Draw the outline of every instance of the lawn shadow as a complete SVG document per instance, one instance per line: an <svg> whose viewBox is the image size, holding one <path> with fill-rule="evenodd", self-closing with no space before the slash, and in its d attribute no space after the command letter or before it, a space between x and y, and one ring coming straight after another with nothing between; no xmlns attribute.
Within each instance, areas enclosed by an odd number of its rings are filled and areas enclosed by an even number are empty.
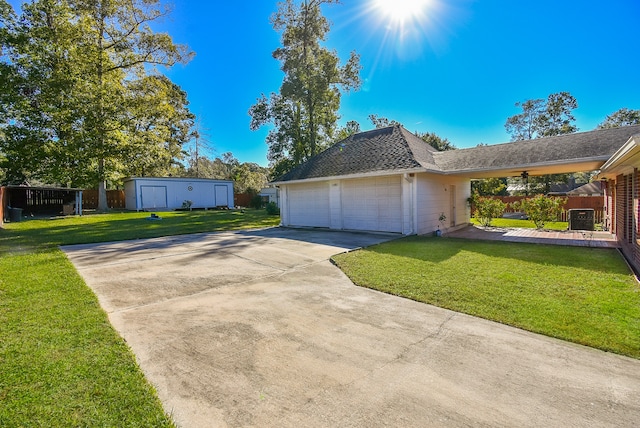
<svg viewBox="0 0 640 428"><path fill-rule="evenodd" d="M615 248L601 248L568 246L532 243L463 239L465 238L442 238L423 236L413 236L366 249L375 253L388 254L400 257L410 257L418 260L437 263L450 259L464 251L480 254L489 258L499 258L516 260L543 265L550 265L571 268L580 268L602 273L633 274L621 254Z"/></svg>

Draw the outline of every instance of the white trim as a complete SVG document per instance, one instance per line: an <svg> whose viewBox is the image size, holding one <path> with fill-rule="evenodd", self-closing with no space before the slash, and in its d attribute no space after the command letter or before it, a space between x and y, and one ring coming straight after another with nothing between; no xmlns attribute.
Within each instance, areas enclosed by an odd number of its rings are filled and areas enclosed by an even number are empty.
<svg viewBox="0 0 640 428"><path fill-rule="evenodd" d="M407 173L413 173L430 172L443 174L439 171L431 171L425 168L412 168L410 169L388 170L354 174L331 176L316 177L303 179L284 181L275 181L268 183L271 185L283 185L305 183L320 181L342 180L347 179L369 178L382 176L401 175Z"/></svg>
<svg viewBox="0 0 640 428"><path fill-rule="evenodd" d="M605 162L601 169L602 172L606 172L613 169L617 166L622 162L632 156L634 149L640 147L640 135L635 135L630 137L628 141Z"/></svg>
<svg viewBox="0 0 640 428"><path fill-rule="evenodd" d="M597 156L599 157L580 158L560 160L536 163L522 164L518 164L506 166L469 169L452 170L440 173L444 175L467 175L475 173L483 173L497 171L520 170L528 170L539 167L545 167L590 162L603 162L610 158L604 156Z"/></svg>

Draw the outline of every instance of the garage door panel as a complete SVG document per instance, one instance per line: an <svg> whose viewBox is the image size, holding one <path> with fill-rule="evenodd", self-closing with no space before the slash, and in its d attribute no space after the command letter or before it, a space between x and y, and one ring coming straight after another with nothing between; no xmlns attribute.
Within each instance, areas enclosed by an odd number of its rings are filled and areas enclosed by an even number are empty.
<svg viewBox="0 0 640 428"><path fill-rule="evenodd" d="M322 227L329 227L330 223L329 205L329 187L328 183L316 183L297 186L291 186L288 191L289 204L289 223L293 226Z"/></svg>
<svg viewBox="0 0 640 428"><path fill-rule="evenodd" d="M367 179L349 180L342 181L342 202L343 224L344 229L402 232L402 185L399 177L380 177Z"/></svg>

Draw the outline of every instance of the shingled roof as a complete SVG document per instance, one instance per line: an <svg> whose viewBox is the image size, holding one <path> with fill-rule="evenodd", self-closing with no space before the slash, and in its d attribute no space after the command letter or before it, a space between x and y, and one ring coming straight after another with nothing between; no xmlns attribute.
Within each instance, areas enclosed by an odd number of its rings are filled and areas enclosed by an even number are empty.
<svg viewBox="0 0 640 428"><path fill-rule="evenodd" d="M409 132L400 125L378 129L352 135L328 148L324 151L280 177L276 182L332 177L377 172L394 172L408 170L439 170L434 161L433 156L438 151L413 134Z"/></svg>
<svg viewBox="0 0 640 428"><path fill-rule="evenodd" d="M640 134L640 125L636 125L549 137L537 139L470 148L438 153L434 156L436 163L444 173L466 175L475 178L481 178L491 176L515 176L526 170L531 175L587 171L599 169L607 160L635 134Z"/></svg>
<svg viewBox="0 0 640 428"><path fill-rule="evenodd" d="M473 178L516 176L525 170L531 175L596 170L633 136L640 133L640 125L615 128L471 148L440 152L401 126L394 126L355 134L339 142L277 179L276 183L283 182L367 174L418 171L463 175Z"/></svg>

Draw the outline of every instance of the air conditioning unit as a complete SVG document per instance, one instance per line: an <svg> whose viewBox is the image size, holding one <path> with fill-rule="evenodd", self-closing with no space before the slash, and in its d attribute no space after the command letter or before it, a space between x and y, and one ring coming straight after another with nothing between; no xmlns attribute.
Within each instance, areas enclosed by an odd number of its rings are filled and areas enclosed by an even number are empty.
<svg viewBox="0 0 640 428"><path fill-rule="evenodd" d="M595 227L595 213L594 209L568 209L569 217L569 230L586 230L593 231Z"/></svg>

